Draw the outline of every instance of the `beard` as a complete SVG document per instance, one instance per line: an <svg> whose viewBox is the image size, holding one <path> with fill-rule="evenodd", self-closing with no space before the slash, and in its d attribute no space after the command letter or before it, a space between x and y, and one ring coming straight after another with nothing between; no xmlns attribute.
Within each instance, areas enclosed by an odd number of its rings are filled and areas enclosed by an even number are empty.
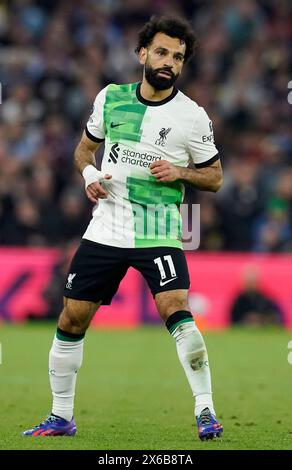
<svg viewBox="0 0 292 470"><path fill-rule="evenodd" d="M145 64L145 77L148 83L156 90L166 90L172 87L177 79L179 75L175 75L170 68L165 67L157 69L153 69L150 65ZM158 73L163 71L167 72L171 75L169 77L159 76Z"/></svg>

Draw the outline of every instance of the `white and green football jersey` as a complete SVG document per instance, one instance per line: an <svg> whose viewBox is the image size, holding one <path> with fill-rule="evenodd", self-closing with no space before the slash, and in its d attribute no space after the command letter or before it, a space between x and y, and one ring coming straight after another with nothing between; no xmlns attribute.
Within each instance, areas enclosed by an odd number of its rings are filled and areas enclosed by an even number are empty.
<svg viewBox="0 0 292 470"><path fill-rule="evenodd" d="M146 100L141 96L139 83L118 85L110 84L99 93L95 99L93 112L87 124L86 133L90 139L97 142L105 140L105 146L101 171L112 175L112 179L101 182L108 193L108 198L99 200L93 211L93 216L83 238L96 242L112 246L132 248L162 246L182 247L181 234L181 219L179 208L184 196L184 187L181 182L165 183L158 182L151 174L149 167L155 161L166 160L178 166L187 167L191 158L197 167L207 166L219 158L214 142L212 124L204 109L175 88L170 96L163 101L155 102Z"/></svg>

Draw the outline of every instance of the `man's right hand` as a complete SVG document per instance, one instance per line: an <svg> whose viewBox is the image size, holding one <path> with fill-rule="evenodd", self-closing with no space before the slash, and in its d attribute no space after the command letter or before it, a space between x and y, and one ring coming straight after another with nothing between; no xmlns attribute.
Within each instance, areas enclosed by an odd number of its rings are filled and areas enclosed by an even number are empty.
<svg viewBox="0 0 292 470"><path fill-rule="evenodd" d="M102 187L102 183L100 183L97 181L88 185L86 189L85 189L87 196L91 202L96 203L94 204L98 203L98 199L106 199L108 195L107 191ZM112 175L108 174L104 175L103 179L108 180L112 178Z"/></svg>

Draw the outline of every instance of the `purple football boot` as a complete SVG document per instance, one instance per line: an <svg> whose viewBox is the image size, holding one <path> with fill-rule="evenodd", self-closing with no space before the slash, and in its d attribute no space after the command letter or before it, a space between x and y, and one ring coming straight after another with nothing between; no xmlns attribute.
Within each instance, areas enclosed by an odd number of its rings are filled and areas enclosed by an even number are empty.
<svg viewBox="0 0 292 470"><path fill-rule="evenodd" d="M196 417L198 429L198 434L200 439L203 440L213 439L215 437L220 437L223 431L223 426L217 421L215 416L210 412L209 408L205 408L198 417Z"/></svg>
<svg viewBox="0 0 292 470"><path fill-rule="evenodd" d="M27 430L22 433L23 436L73 436L76 434L76 425L73 417L71 421L68 421L62 418L53 415L49 415L42 423L35 427L31 429Z"/></svg>

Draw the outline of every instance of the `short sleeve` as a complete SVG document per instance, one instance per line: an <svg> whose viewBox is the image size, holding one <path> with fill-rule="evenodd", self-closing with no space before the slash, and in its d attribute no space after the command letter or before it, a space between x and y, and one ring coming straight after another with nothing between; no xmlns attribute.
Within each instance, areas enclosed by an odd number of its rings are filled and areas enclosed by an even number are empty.
<svg viewBox="0 0 292 470"><path fill-rule="evenodd" d="M211 164L215 161L219 159L218 151L215 145L214 140L214 136L212 122L203 107L199 107L198 114L197 118L191 129L188 140L188 150L191 157L194 163L197 168L201 168L207 166Z"/></svg>
<svg viewBox="0 0 292 470"><path fill-rule="evenodd" d="M95 142L102 142L105 138L105 134L103 113L107 87L99 92L94 102L93 107L92 113L89 118L85 130L86 134L88 138Z"/></svg>

